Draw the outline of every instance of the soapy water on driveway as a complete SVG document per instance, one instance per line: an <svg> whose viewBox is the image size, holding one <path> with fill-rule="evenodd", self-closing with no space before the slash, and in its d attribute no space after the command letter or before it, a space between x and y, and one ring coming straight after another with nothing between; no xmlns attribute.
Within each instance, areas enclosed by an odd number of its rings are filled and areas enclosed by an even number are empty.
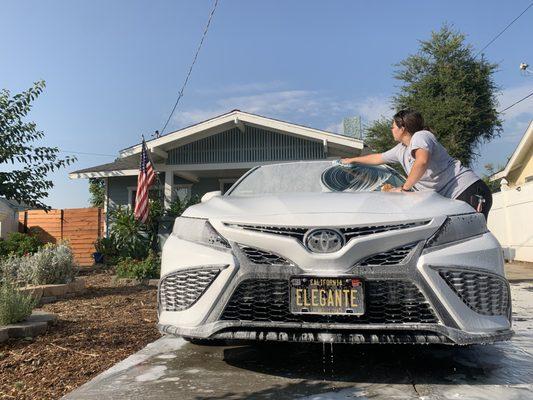
<svg viewBox="0 0 533 400"><path fill-rule="evenodd" d="M65 399L146 399L178 399L182 400L217 399L303 399L307 400L386 399L533 399L533 283L517 283L511 284L515 335L511 341L488 345L457 347L438 345L351 345L266 343L258 345L223 346L199 346L188 343L179 338L163 337L110 369L65 397Z"/></svg>

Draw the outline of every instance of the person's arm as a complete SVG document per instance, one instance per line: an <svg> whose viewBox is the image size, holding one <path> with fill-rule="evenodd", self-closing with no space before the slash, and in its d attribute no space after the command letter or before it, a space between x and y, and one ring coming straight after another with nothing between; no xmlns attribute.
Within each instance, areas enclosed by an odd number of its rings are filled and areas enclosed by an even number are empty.
<svg viewBox="0 0 533 400"><path fill-rule="evenodd" d="M402 188L404 190L409 190L417 183L427 170L429 162L430 155L430 151L420 148L419 148L414 151L415 161L407 179Z"/></svg>
<svg viewBox="0 0 533 400"><path fill-rule="evenodd" d="M378 154L370 154L362 156L350 158L345 158L341 159L341 163L348 164L357 163L371 165L379 165L384 163L384 161L381 153L376 153Z"/></svg>

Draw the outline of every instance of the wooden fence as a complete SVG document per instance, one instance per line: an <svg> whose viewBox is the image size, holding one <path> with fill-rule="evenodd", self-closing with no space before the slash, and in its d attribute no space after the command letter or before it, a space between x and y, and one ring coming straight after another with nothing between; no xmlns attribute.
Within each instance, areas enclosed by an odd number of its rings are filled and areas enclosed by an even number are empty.
<svg viewBox="0 0 533 400"><path fill-rule="evenodd" d="M44 242L48 242L55 243L61 240L68 241L73 251L76 260L80 266L89 266L94 264L92 254L94 251L94 242L104 234L104 213L102 209L98 208L80 208L76 209L69 209L51 210L47 212L39 210L32 210L19 213L19 229L22 233L30 231L34 233Z"/></svg>

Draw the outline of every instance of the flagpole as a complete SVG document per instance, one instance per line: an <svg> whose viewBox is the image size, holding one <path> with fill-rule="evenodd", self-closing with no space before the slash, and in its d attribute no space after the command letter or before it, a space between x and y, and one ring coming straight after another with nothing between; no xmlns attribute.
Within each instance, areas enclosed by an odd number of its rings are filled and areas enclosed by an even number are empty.
<svg viewBox="0 0 533 400"><path fill-rule="evenodd" d="M151 152L146 145L146 142L143 134L141 135L142 137L143 145L146 146L146 152L150 162L151 162L152 166L154 170L158 188L163 191L163 210L165 209L164 204L164 198L165 194L164 193L165 189L164 185L162 185L160 180L159 177L159 173L155 168L155 164L152 159L151 154Z"/></svg>
<svg viewBox="0 0 533 400"><path fill-rule="evenodd" d="M161 186L161 182L159 178L159 173L155 168L155 164L152 159L151 154L151 152L146 145L146 141L145 140L143 133L142 136L142 142L144 146L146 146L147 153L148 158L151 163L153 168L156 173L155 174L158 185L159 186ZM164 187L163 188L164 190Z"/></svg>

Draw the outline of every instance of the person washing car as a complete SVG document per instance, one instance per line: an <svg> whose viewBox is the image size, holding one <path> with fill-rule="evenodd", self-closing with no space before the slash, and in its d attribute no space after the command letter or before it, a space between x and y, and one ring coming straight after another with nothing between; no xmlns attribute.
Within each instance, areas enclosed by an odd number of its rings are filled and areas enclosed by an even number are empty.
<svg viewBox="0 0 533 400"><path fill-rule="evenodd" d="M375 165L384 164L400 163L407 175L407 179L402 187L390 189L390 191L399 192L410 191L413 187L419 190L433 190L446 197L466 202L479 212L483 213L486 220L492 204L492 196L489 188L471 169L462 165L460 161L450 156L446 150L437 140L433 133L428 130L424 129L424 119L419 112L412 110L401 110L393 116L391 131L395 141L399 142L396 146L386 152L350 158L341 159L341 164L350 164L355 163Z"/></svg>

